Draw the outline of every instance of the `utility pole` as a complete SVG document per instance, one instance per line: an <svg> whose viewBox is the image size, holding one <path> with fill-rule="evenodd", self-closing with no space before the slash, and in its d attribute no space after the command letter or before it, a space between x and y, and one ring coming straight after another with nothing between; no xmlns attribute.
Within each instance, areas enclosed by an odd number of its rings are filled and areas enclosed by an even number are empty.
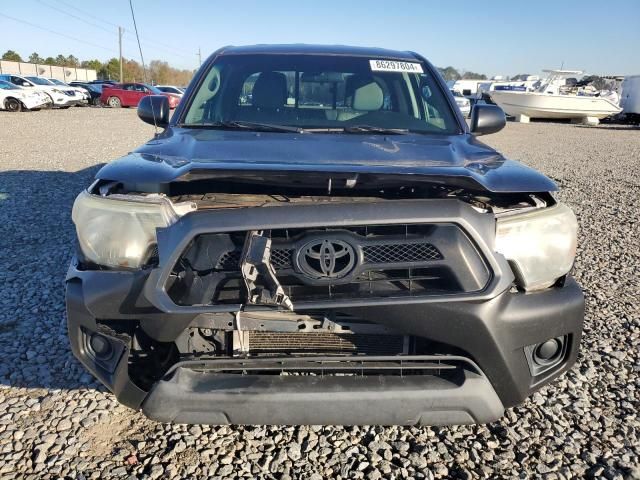
<svg viewBox="0 0 640 480"><path fill-rule="evenodd" d="M119 41L119 71L120 75L119 76L119 80L122 84L123 80L123 66L122 45L122 38L124 31L123 27L118 27Z"/></svg>
<svg viewBox="0 0 640 480"><path fill-rule="evenodd" d="M199 61L199 66L201 66L201 51L200 47L199 47L197 55L198 55Z"/></svg>

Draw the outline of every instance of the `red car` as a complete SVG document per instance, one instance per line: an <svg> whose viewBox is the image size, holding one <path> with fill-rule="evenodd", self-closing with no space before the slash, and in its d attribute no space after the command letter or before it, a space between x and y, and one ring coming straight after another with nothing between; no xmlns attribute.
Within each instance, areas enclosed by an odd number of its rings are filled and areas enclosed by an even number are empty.
<svg viewBox="0 0 640 480"><path fill-rule="evenodd" d="M168 98L170 108L173 109L180 103L180 96L170 93L163 92L153 86L141 83L122 83L124 84L104 85L100 99L101 103L115 108L124 107L136 107L142 97L150 95L162 95Z"/></svg>

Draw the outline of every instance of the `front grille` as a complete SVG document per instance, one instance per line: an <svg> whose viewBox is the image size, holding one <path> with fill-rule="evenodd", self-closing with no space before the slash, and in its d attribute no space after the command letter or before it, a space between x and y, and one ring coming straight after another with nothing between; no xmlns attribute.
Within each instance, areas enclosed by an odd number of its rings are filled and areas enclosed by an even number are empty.
<svg viewBox="0 0 640 480"><path fill-rule="evenodd" d="M366 263L399 263L416 261L435 260L442 260L443 258L441 254L436 247L428 243L395 243L393 244L382 244L363 247L364 259Z"/></svg>
<svg viewBox="0 0 640 480"><path fill-rule="evenodd" d="M394 297L451 294L479 291L489 282L490 274L485 261L472 242L459 226L451 224L401 224L298 229L276 229L263 232L272 239L270 260L280 284L292 302ZM174 267L166 290L177 305L202 305L247 303L245 287L240 270L241 257L247 235L246 231L229 233L203 234L196 236ZM350 262L343 256L335 259L333 266L329 260L321 262L318 257L323 251L323 241L330 245L324 252L350 256ZM258 289L267 287L260 275L256 281ZM334 273L325 271L332 268Z"/></svg>
<svg viewBox="0 0 640 480"><path fill-rule="evenodd" d="M293 250L289 249L272 249L271 254L271 263L276 270L281 270L291 268L293 264L292 259Z"/></svg>
<svg viewBox="0 0 640 480"><path fill-rule="evenodd" d="M219 259L216 267L223 270L232 271L239 270L240 268L241 250L232 250L224 253ZM278 270L289 268L292 266L291 256L293 251L289 249L272 249L271 254L271 263L277 271Z"/></svg>
<svg viewBox="0 0 640 480"><path fill-rule="evenodd" d="M300 356L224 358L204 360L187 360L173 364L167 375L179 368L187 368L201 372L243 375L311 375L389 376L430 375L462 380L462 370L483 374L472 361L465 357L453 355L411 355L369 356L345 355L343 356Z"/></svg>
<svg viewBox="0 0 640 480"><path fill-rule="evenodd" d="M398 335L385 335L345 333L329 333L325 332L311 333L301 333L250 331L248 335L248 352L257 354L290 353L302 354L306 353L321 354L348 354L353 353L373 355L391 355L403 353L404 343L404 336Z"/></svg>

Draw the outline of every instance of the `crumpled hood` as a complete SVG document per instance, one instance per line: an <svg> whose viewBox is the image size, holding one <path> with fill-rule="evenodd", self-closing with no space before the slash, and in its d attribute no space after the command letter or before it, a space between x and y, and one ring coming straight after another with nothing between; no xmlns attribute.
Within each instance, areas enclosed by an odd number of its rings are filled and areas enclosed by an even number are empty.
<svg viewBox="0 0 640 480"><path fill-rule="evenodd" d="M517 162L508 160L470 135L439 136L414 134L385 136L364 134L286 133L188 129L172 128L130 154L103 167L96 176L101 179L139 183L165 183L226 174L232 170L234 176L242 176L243 172L324 172L370 174L385 176L412 175L427 177L439 183L450 183L498 192L536 192L557 190L556 185L542 174Z"/></svg>

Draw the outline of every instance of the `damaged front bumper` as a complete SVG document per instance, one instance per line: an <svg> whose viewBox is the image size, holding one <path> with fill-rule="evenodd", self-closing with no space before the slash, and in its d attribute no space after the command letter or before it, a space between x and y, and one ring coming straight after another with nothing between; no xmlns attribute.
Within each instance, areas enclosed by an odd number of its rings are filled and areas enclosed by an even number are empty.
<svg viewBox="0 0 640 480"><path fill-rule="evenodd" d="M580 287L568 276L563 283L539 292L527 294L510 290L513 277L506 261L491 251L492 219L452 202L390 202L376 209L363 204L344 207L263 208L232 212L197 212L158 233L159 266L135 271L91 270L73 261L67 277L67 305L69 334L74 355L125 404L161 421L220 424L443 424L491 422L501 416L505 408L519 403L531 393L569 368L576 360L582 328L584 302ZM200 304L177 305L166 288L174 265L199 235L228 231L259 232L271 227L301 229L320 224L327 228L409 221L460 225L491 273L473 280L483 287L474 292L377 297L302 299L300 290L293 289L292 312L273 305ZM274 334L315 342L314 329L332 332L341 325L340 318L358 319L364 341L369 333L389 332L389 336L379 335L373 355L358 351L328 355L315 354L300 346L302 354L271 352L267 341L280 341ZM561 352L549 368L540 368L531 361L535 347L551 339L561 339ZM227 351L215 351L205 339L211 329L234 338ZM436 228L429 233L447 258L451 231L441 238ZM149 364L149 352L180 351ZM302 319L325 318L305 330ZM295 336L290 329L310 332L308 337ZM282 265L274 274L284 280L286 269ZM395 351L389 346L397 338L403 339ZM347 244L351 233L339 232ZM107 342L106 355L96 355ZM345 330L355 327L342 321ZM336 339L328 332L322 339ZM371 247L368 236L363 247Z"/></svg>

